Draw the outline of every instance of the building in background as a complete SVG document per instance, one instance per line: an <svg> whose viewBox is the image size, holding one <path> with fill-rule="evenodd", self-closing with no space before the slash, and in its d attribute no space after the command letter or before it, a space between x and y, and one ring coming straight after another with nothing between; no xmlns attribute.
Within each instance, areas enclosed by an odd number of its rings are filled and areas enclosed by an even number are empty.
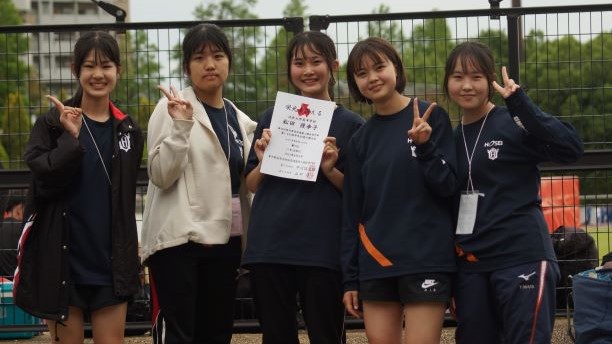
<svg viewBox="0 0 612 344"><path fill-rule="evenodd" d="M70 70L72 50L78 37L78 32L68 31L64 32L60 31L52 32L46 31L39 33L35 32L28 36L28 64L38 71L37 80L47 92L59 95L59 90L63 88L70 92L73 84L73 78ZM115 18L106 12L90 0L12 0L15 6L20 12L26 25L57 25L103 23L115 23ZM113 4L127 11L129 7L129 0L107 0L106 2Z"/></svg>

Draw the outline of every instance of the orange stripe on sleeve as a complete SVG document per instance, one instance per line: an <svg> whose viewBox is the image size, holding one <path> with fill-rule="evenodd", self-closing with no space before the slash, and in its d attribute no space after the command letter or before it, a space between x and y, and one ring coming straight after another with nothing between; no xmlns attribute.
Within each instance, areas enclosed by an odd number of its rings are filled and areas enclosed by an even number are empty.
<svg viewBox="0 0 612 344"><path fill-rule="evenodd" d="M375 247L367 236L363 224L359 224L359 229L360 239L366 250L381 266L386 267L394 265L390 261Z"/></svg>

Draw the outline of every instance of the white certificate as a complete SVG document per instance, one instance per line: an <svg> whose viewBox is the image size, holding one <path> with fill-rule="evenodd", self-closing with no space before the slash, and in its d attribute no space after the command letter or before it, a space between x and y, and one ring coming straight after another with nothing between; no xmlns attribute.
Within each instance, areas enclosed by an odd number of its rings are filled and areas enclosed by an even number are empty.
<svg viewBox="0 0 612 344"><path fill-rule="evenodd" d="M324 140L328 134L334 110L337 105L333 102L305 97L282 92L278 92L270 125L271 139L265 151L261 167L261 173L287 178L309 181L316 181L324 147Z"/></svg>

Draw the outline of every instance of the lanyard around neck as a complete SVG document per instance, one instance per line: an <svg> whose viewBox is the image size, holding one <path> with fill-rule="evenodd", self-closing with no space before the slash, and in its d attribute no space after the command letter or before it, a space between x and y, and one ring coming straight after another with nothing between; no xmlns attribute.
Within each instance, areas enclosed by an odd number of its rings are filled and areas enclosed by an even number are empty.
<svg viewBox="0 0 612 344"><path fill-rule="evenodd" d="M481 125L473 147L471 153L469 152L465 136L464 127L465 125L461 124L462 136L465 150L468 163L468 187L467 191L475 192L472 177L472 163L473 157L483 129L489 114L494 107L490 108L484 116L484 119Z"/></svg>
<svg viewBox="0 0 612 344"><path fill-rule="evenodd" d="M83 116L82 121L96 149L99 158L105 173L110 186L112 186L110 175L107 168L102 156L100 150L94 137L90 129L86 119Z"/></svg>

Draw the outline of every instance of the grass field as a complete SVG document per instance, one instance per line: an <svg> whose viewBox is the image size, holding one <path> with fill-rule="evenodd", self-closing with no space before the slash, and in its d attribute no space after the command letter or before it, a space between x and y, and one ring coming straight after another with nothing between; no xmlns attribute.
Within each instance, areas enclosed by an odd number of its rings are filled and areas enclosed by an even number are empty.
<svg viewBox="0 0 612 344"><path fill-rule="evenodd" d="M597 226L587 226L586 231L592 236L596 243L599 253L599 258L601 263L601 258L612 251L612 229L611 225L605 224L600 224Z"/></svg>

